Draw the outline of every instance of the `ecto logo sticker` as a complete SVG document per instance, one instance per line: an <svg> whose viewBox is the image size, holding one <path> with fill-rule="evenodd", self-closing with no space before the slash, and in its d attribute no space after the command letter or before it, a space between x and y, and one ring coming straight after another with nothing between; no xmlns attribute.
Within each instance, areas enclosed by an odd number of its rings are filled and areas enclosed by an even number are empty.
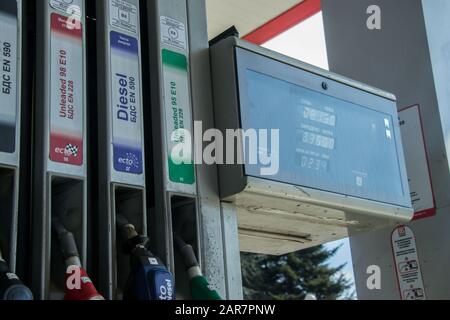
<svg viewBox="0 0 450 320"><path fill-rule="evenodd" d="M118 162L121 166L122 165L126 166L126 171L131 171L132 167L134 170L138 170L140 167L140 162L138 157L133 153L126 153L126 156L124 157L120 157L118 158Z"/></svg>
<svg viewBox="0 0 450 320"><path fill-rule="evenodd" d="M76 165L81 165L83 162L83 157L82 138L77 137L73 136L67 136L63 134L59 133L52 133L50 139L51 144L50 147L51 160L57 162Z"/></svg>
<svg viewBox="0 0 450 320"><path fill-rule="evenodd" d="M77 157L78 155L78 147L74 145L70 144L67 144L65 148L61 148L57 147L55 149L55 153L64 155L66 157Z"/></svg>
<svg viewBox="0 0 450 320"><path fill-rule="evenodd" d="M66 142L65 141L73 139L55 136L52 136L52 160L57 160L57 162L68 163L73 164L82 163L82 158L81 149L78 144L74 143Z"/></svg>

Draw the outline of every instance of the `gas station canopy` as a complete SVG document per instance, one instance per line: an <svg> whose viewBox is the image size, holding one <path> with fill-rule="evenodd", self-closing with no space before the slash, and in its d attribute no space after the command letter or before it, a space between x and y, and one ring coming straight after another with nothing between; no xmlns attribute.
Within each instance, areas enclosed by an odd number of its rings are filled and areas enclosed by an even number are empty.
<svg viewBox="0 0 450 320"><path fill-rule="evenodd" d="M270 21L278 17L289 10L294 8L300 4L309 0L284 0L280 1L266 0L229 0L225 1L221 0L206 0L207 7L208 29L209 38L211 39L218 35L225 30L234 25L239 31L241 36L245 36Z"/></svg>

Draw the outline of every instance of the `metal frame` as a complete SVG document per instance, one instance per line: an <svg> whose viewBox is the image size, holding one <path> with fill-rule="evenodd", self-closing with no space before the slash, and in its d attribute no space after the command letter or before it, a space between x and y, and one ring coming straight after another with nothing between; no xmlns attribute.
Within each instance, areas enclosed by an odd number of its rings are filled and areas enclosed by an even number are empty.
<svg viewBox="0 0 450 320"><path fill-rule="evenodd" d="M242 38L256 44L261 45L293 27L311 17L321 11L321 0L303 0L298 4L280 15L259 27Z"/></svg>
<svg viewBox="0 0 450 320"><path fill-rule="evenodd" d="M212 286L224 299L242 299L242 287L239 283L240 275L240 263L239 240L237 236L237 229L232 220L223 218L226 214L221 206L219 195L218 169L216 165L198 165L197 170L198 199L199 203L198 210L200 250L201 254L203 271ZM211 70L208 37L206 6L205 0L191 1L187 0L190 44L191 82L194 120L202 121L203 130L215 128ZM235 286L228 285L234 274L238 277ZM227 260L234 262L227 265Z"/></svg>
<svg viewBox="0 0 450 320"><path fill-rule="evenodd" d="M224 252L224 264L227 295L227 299L232 300L243 300L243 291L242 276L240 254L240 244L239 239L237 209L233 204L222 202L221 204L222 220L222 228Z"/></svg>

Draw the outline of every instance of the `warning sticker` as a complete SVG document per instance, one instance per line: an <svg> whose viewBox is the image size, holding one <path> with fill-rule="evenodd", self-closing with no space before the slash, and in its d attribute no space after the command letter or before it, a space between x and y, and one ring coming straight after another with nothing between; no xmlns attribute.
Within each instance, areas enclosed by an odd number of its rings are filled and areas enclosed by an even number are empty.
<svg viewBox="0 0 450 320"><path fill-rule="evenodd" d="M186 31L185 25L181 22L177 20L167 17L161 16L160 20L161 30L161 40L163 45L171 46L183 50L187 50Z"/></svg>
<svg viewBox="0 0 450 320"><path fill-rule="evenodd" d="M117 32L112 31L110 34L111 52L111 70L112 106L113 154L114 169L119 172L138 174L143 174L142 128L143 118L142 119L140 74L139 55L139 45L137 39Z"/></svg>
<svg viewBox="0 0 450 320"><path fill-rule="evenodd" d="M416 105L399 112L401 130L405 156L407 169L409 176L408 178L412 202L415 212L414 219L418 219L432 216L436 214L435 204L427 156L423 131L421 123L420 110L419 106Z"/></svg>
<svg viewBox="0 0 450 320"><path fill-rule="evenodd" d="M14 153L16 148L16 118L18 102L17 85L17 40L18 36L17 19L17 4L16 0L2 0L0 3L0 63L2 67L0 69L1 87L0 92L0 152L10 153Z"/></svg>
<svg viewBox="0 0 450 320"><path fill-rule="evenodd" d="M112 0L110 6L110 24L114 27L133 33L137 35L138 31L138 9L136 0Z"/></svg>
<svg viewBox="0 0 450 320"><path fill-rule="evenodd" d="M82 8L82 0L50 0L50 6L56 10L62 13L70 16L79 20L80 20Z"/></svg>
<svg viewBox="0 0 450 320"><path fill-rule="evenodd" d="M83 57L82 26L80 22L79 28L73 28L67 22L67 18L58 14L54 13L51 16L51 85L50 126L51 130L50 139L50 159L56 162L82 166L83 162L83 116L84 103L83 94Z"/></svg>
<svg viewBox="0 0 450 320"><path fill-rule="evenodd" d="M391 236L393 252L397 276L400 291L402 300L425 300L426 298L425 292L418 256L415 238L413 231L408 226L398 226L393 232Z"/></svg>

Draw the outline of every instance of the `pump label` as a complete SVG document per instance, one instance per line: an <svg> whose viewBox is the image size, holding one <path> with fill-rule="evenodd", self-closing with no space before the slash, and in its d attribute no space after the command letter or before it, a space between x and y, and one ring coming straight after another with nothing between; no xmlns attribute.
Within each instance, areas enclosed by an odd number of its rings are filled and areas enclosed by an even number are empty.
<svg viewBox="0 0 450 320"><path fill-rule="evenodd" d="M166 122L168 153L168 160L169 178L171 182L191 185L195 183L195 173L193 157L192 134L192 118L189 89L188 70L188 64L186 56L169 50L164 49L162 53L164 84L164 105Z"/></svg>
<svg viewBox="0 0 450 320"><path fill-rule="evenodd" d="M80 28L74 28L68 22L66 17L53 13L51 16L51 85L50 126L51 130L50 139L50 159L55 162L81 166L83 162L83 110L84 106L83 91L83 59L82 26L80 21L78 25Z"/></svg>
<svg viewBox="0 0 450 320"><path fill-rule="evenodd" d="M137 35L138 31L138 9L136 0L112 0L110 6L110 22L111 26L116 27L129 32L133 33Z"/></svg>
<svg viewBox="0 0 450 320"><path fill-rule="evenodd" d="M143 174L143 156L142 147L143 143L142 134L142 116L140 83L139 48L138 41L136 38L112 31L110 34L111 50L111 71L112 105L113 155L114 168L116 171L137 174Z"/></svg>
<svg viewBox="0 0 450 320"><path fill-rule="evenodd" d="M16 117L18 104L17 83L17 41L18 37L17 16L17 4L16 0L2 0L0 3L0 78L1 85L0 94L0 152L10 153L14 153L16 148Z"/></svg>
<svg viewBox="0 0 450 320"><path fill-rule="evenodd" d="M81 20L82 1L80 0L50 0L50 6L56 10L73 18L79 20Z"/></svg>

